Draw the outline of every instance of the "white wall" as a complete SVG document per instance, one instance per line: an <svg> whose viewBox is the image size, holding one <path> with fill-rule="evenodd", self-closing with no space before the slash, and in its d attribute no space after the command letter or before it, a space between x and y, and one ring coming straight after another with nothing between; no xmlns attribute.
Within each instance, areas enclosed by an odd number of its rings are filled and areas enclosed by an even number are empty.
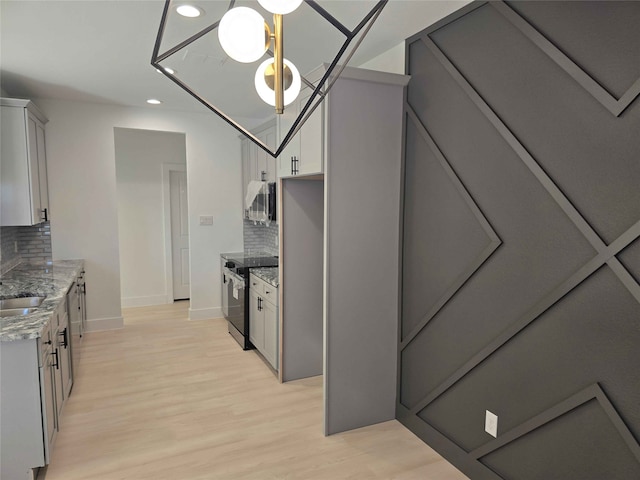
<svg viewBox="0 0 640 480"><path fill-rule="evenodd" d="M405 43L401 41L401 43L393 47L367 62L366 62L358 67L362 68L381 71L392 73L404 74L405 60Z"/></svg>
<svg viewBox="0 0 640 480"><path fill-rule="evenodd" d="M84 258L86 262L88 289L88 314L92 328L122 326L115 163L114 127L181 132L186 134L191 265L191 318L209 318L221 316L219 255L223 251L242 251L241 186L240 142L235 131L213 115L168 111L155 107L139 108L42 99L35 102L51 120L47 125L47 151L49 170L50 199L52 215L51 227L53 259ZM214 215L214 226L198 226L198 215Z"/></svg>
<svg viewBox="0 0 640 480"><path fill-rule="evenodd" d="M178 164L186 167L186 155L185 134L179 133L121 128L114 128L120 259L121 297L122 307L165 304L173 300L168 298L172 289L166 280L165 244L162 165L167 164Z"/></svg>

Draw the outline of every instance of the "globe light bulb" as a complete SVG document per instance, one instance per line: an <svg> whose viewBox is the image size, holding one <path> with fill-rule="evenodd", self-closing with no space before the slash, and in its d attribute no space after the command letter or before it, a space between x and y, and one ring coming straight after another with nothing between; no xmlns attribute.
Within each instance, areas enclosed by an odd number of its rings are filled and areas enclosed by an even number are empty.
<svg viewBox="0 0 640 480"><path fill-rule="evenodd" d="M292 12L298 8L302 2L302 0L258 0L259 4L266 10L271 13L284 15Z"/></svg>
<svg viewBox="0 0 640 480"><path fill-rule="evenodd" d="M255 85L257 93L264 102L275 107L275 90L273 84L273 72L275 67L273 58L269 58L262 63L257 69L255 77ZM301 89L301 77L295 65L287 59L283 59L285 69L284 76L284 106L291 104L297 97Z"/></svg>
<svg viewBox="0 0 640 480"><path fill-rule="evenodd" d="M238 7L227 11L220 21L218 28L218 38L223 49L228 56L237 61L243 63L251 63L261 58L267 50L270 32L262 16L256 11L247 7Z"/></svg>

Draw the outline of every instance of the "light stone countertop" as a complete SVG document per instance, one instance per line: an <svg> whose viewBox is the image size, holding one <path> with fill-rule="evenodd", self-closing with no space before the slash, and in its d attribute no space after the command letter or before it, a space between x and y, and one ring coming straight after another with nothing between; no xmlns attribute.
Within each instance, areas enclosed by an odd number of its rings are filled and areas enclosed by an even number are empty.
<svg viewBox="0 0 640 480"><path fill-rule="evenodd" d="M252 268L250 271L251 274L255 274L259 278L265 281L273 286L273 287L278 288L279 286L279 272L278 267L263 267L261 268Z"/></svg>
<svg viewBox="0 0 640 480"><path fill-rule="evenodd" d="M28 339L35 339L41 337L44 328L61 301L66 300L66 294L69 288L83 270L84 260L62 260L49 263L32 264L24 263L19 265L10 271L2 275L0 289L0 299L8 298L16 296L47 296L42 304L32 314L0 318L0 341L5 342Z"/></svg>

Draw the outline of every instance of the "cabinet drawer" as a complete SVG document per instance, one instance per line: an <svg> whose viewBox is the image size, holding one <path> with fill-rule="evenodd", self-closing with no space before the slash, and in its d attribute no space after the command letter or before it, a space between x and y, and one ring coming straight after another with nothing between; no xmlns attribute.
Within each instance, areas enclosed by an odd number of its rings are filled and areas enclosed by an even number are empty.
<svg viewBox="0 0 640 480"><path fill-rule="evenodd" d="M271 285L265 282L264 281L263 288L263 298L275 306L278 306L278 288Z"/></svg>
<svg viewBox="0 0 640 480"><path fill-rule="evenodd" d="M265 283L264 281L253 274L251 274L250 277L250 289L258 295L263 297L264 293Z"/></svg>

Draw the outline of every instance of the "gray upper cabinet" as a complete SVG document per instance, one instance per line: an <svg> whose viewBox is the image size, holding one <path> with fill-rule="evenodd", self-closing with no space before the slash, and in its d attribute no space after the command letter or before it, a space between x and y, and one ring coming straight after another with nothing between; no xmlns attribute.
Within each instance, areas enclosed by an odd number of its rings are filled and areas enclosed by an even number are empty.
<svg viewBox="0 0 640 480"><path fill-rule="evenodd" d="M324 172L324 136L325 102L322 102L311 115L279 156L278 163L278 177L288 177L298 175L307 175L320 174ZM279 136L281 142L290 129L299 113L306 104L313 92L311 88L307 87L302 89L300 94L296 100L286 108L283 115L278 116ZM328 116L331 113L327 111Z"/></svg>
<svg viewBox="0 0 640 480"><path fill-rule="evenodd" d="M46 147L44 126L47 120L40 110L29 100L2 98L0 102L1 120L1 189L0 226L25 226L38 224L49 219L49 204L47 180Z"/></svg>
<svg viewBox="0 0 640 480"><path fill-rule="evenodd" d="M243 136L241 136L242 173L243 191L243 217L247 216L247 208L245 201L248 186L251 181L262 181L275 182L277 177L276 166L276 160L270 155L251 141ZM274 150L276 142L276 128L275 119L268 122L252 130L253 134L270 148Z"/></svg>

